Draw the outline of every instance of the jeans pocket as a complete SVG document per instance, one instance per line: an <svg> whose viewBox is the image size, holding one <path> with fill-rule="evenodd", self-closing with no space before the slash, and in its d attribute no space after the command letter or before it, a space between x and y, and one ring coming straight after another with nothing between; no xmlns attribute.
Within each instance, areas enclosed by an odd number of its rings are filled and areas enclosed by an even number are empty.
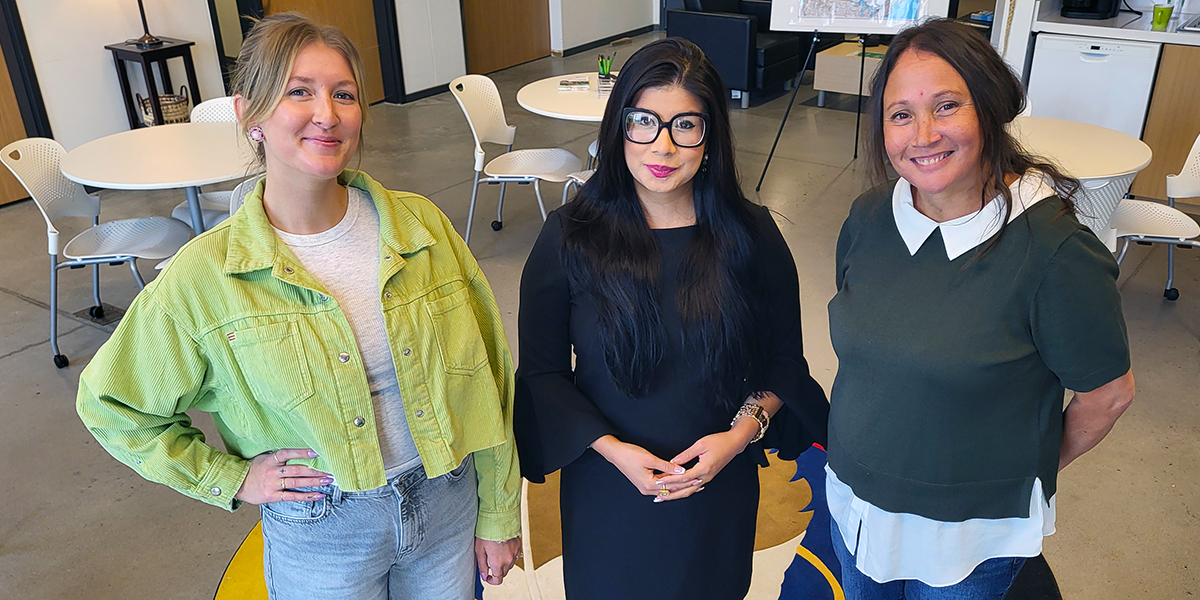
<svg viewBox="0 0 1200 600"><path fill-rule="evenodd" d="M445 475L446 479L449 481L456 481L463 478L464 475L467 474L473 464L473 455L468 455L460 465Z"/></svg>
<svg viewBox="0 0 1200 600"><path fill-rule="evenodd" d="M313 524L324 520L331 512L328 497L313 501L293 501L273 502L260 505L261 514L265 518L269 516L273 519L287 523L300 524Z"/></svg>

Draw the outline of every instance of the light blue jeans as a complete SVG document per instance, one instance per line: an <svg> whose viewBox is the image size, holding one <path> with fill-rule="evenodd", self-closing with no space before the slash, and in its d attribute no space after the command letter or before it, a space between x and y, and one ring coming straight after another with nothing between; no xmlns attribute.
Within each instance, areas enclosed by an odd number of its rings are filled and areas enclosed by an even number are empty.
<svg viewBox="0 0 1200 600"><path fill-rule="evenodd" d="M476 474L471 456L449 474L429 480L421 466L395 477L382 487L364 492L343 492L334 485L306 488L326 494L326 498L313 502L278 502L261 505L265 578L271 600L313 599L332 600L471 600L474 596L477 573L474 554L474 535L478 504Z"/></svg>

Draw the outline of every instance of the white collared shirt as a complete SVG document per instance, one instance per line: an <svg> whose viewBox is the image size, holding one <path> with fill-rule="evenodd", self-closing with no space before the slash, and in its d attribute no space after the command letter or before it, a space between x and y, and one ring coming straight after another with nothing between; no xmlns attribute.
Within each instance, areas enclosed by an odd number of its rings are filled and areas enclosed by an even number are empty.
<svg viewBox="0 0 1200 600"><path fill-rule="evenodd" d="M961 583L981 562L998 557L1033 557L1041 553L1043 537L1054 533L1056 516L1055 497L1044 501L1042 482L1035 478L1028 518L972 519L961 522L942 522L911 514L888 512L861 499L826 466L827 499L832 517L841 531L844 543L854 556L858 570L879 583L897 580L918 580L935 588ZM936 229L940 230L948 260L953 260L985 242L1000 230L1006 203L999 196L975 213L941 223L936 222L918 211L913 204L911 185L901 177L893 190L893 212L898 230L911 255L915 255ZM1010 186L1013 207L1008 222L1042 199L1056 194L1040 172L1031 171Z"/></svg>
<svg viewBox="0 0 1200 600"><path fill-rule="evenodd" d="M894 187L892 201L893 214L899 231L911 255L915 255L935 229L940 229L948 260L953 260L983 243L1000 230L1005 204L1002 198L998 195L979 211L954 219L939 223L915 209L911 184L901 177ZM1012 194L1013 210L1006 220L1010 222L1032 205L1043 199L1056 194L1040 172L1032 170L1008 187Z"/></svg>

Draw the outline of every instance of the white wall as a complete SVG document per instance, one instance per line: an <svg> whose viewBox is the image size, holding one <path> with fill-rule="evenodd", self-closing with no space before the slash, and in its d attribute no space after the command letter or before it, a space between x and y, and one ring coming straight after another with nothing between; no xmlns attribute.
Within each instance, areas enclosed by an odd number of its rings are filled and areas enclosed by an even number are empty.
<svg viewBox="0 0 1200 600"><path fill-rule="evenodd" d="M111 53L103 46L141 36L142 29L136 1L128 0L16 0L51 126L57 140L69 150L93 139L128 129L128 122ZM200 0L144 0L147 18L152 34L193 41L192 54L204 99L224 95L224 91L207 2ZM171 59L171 76L175 87L187 83L181 60ZM131 87L145 95L140 69L130 68Z"/></svg>
<svg viewBox="0 0 1200 600"><path fill-rule="evenodd" d="M549 0L551 19L551 50L559 52L623 33L656 24L659 0L607 0L600 2L593 0ZM556 28L555 14L561 17Z"/></svg>
<svg viewBox="0 0 1200 600"><path fill-rule="evenodd" d="M446 84L453 79L466 73L461 8L458 0L396 0L399 40L405 92L412 93Z"/></svg>

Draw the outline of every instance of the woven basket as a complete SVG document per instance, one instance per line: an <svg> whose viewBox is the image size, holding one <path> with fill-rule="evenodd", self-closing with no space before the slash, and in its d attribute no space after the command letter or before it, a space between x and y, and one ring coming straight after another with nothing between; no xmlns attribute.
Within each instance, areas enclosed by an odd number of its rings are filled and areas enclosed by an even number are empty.
<svg viewBox="0 0 1200 600"><path fill-rule="evenodd" d="M180 94L163 94L158 96L164 124L184 123L190 120L189 98L186 86L180 86ZM141 109L143 123L147 126L155 126L152 104L150 98L144 98L139 94L135 94L136 98Z"/></svg>

